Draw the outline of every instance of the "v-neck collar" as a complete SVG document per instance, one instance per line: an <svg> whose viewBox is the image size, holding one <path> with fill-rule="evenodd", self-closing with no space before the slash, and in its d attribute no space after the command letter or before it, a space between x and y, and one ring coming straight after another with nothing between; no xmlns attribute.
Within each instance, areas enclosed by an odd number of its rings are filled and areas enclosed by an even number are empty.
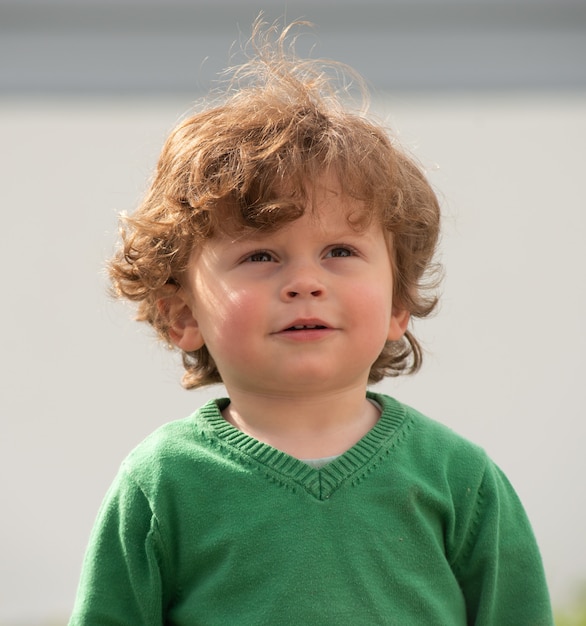
<svg viewBox="0 0 586 626"><path fill-rule="evenodd" d="M378 403L382 408L381 416L375 426L353 446L335 460L319 469L315 469L302 461L253 438L234 427L223 418L221 411L230 403L228 398L213 400L204 405L196 415L210 427L205 429L208 433L230 448L232 452L249 462L253 460L265 467L270 478L290 487L299 486L318 500L326 500L350 478L356 479L374 459L379 458L388 448L405 419L405 409L398 401L384 395L367 392L367 397Z"/></svg>

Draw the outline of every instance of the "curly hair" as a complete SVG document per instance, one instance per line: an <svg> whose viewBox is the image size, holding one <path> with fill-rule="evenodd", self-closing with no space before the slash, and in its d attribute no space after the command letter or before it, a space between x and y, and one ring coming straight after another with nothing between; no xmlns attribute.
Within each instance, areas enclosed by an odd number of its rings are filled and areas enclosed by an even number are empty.
<svg viewBox="0 0 586 626"><path fill-rule="evenodd" d="M223 99L183 120L171 133L164 146L148 194L132 216L122 216L121 233L122 245L108 265L115 294L138 303L137 319L149 322L170 345L168 322L159 311L157 301L170 290L177 289L192 252L217 234L277 229L301 216L306 209L306 185L327 171L335 172L345 194L364 203L364 214L351 217L357 228L376 219L387 233L393 268L394 302L418 319L429 315L436 306L437 268L434 258L439 232L440 212L438 200L420 167L393 141L383 127L368 118L365 112L352 111L342 103L347 89L339 84L348 78L361 85L359 76L340 64L297 59L291 46L284 46L292 26L283 30L273 41L276 25L265 31L258 23L252 40L255 56L235 69ZM388 341L371 369L369 383L379 382L383 377L418 371L422 361L422 349L410 329L400 341ZM183 385L188 389L222 381L211 354L204 345L200 350L182 353L185 370Z"/></svg>

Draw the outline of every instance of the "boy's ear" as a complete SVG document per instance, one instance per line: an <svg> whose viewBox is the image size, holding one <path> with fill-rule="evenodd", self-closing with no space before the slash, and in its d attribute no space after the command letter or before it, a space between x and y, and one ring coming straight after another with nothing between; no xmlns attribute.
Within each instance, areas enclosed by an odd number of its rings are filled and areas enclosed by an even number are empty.
<svg viewBox="0 0 586 626"><path fill-rule="evenodd" d="M396 341L402 338L407 328L410 318L410 314L408 310L393 307L393 309L387 339L392 341Z"/></svg>
<svg viewBox="0 0 586 626"><path fill-rule="evenodd" d="M162 297L156 302L159 313L167 325L169 336L173 344L186 352L191 352L202 347L205 343L198 324L194 317L190 306L183 295L180 290L172 295Z"/></svg>

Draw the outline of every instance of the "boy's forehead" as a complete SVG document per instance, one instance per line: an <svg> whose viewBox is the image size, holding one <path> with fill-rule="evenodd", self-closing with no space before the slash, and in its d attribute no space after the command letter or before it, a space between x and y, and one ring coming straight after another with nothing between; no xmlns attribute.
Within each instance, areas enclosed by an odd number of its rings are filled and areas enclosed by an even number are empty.
<svg viewBox="0 0 586 626"><path fill-rule="evenodd" d="M274 225L257 227L247 226L236 229L222 230L210 239L235 244L246 241L255 241L261 243L277 236L285 234L301 223L305 223L316 236L326 236L334 239L365 232L369 230L384 230L379 220L361 203L355 203L347 204L333 205L329 203L325 205L312 205L305 208L302 214L294 219L283 221Z"/></svg>
<svg viewBox="0 0 586 626"><path fill-rule="evenodd" d="M295 180L294 178L276 183L266 200L259 204L253 203L249 205L246 199L228 198L218 202L213 212L217 211L213 228L204 239L199 238L194 247L206 247L206 241L240 242L250 240L262 242L276 233L286 231L300 220L308 224L317 232L343 235L347 233L355 233L367 230L375 223L382 227L382 221L378 211L371 202L356 197L344 187L335 171L329 170L314 177Z"/></svg>

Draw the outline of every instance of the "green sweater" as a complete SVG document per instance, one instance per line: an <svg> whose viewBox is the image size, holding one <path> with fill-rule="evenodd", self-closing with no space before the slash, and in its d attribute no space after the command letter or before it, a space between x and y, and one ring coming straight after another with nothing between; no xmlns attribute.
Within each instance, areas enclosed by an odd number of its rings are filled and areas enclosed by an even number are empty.
<svg viewBox="0 0 586 626"><path fill-rule="evenodd" d="M162 426L134 450L124 462L102 505L90 540L70 626L149 625L376 625L459 625L532 626L553 624L541 559L524 510L508 481L482 450L410 408L384 395L368 394L384 408L379 422L360 442L320 471L240 432L223 420L220 411L229 401L209 402L191 417Z"/></svg>

